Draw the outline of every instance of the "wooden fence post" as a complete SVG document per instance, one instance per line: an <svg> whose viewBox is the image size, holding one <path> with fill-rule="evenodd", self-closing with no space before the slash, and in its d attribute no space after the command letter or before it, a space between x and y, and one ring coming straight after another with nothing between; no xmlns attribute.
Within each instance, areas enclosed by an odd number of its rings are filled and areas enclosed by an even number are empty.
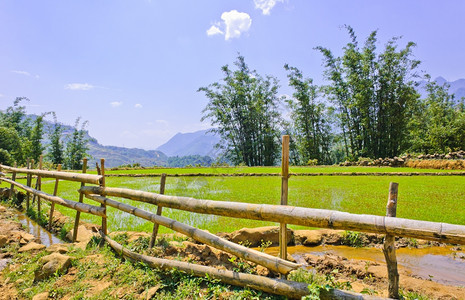
<svg viewBox="0 0 465 300"><path fill-rule="evenodd" d="M31 174L27 174L26 178L26 184L29 188L31 185L31 178L32 178ZM28 191L27 194L26 211L29 210L30 206L30 194ZM26 168L29 169L31 168L31 162L33 165L33 160L30 160L28 157Z"/></svg>
<svg viewBox="0 0 465 300"><path fill-rule="evenodd" d="M107 234L107 218L106 214L107 214L106 204L101 204L101 208L102 206L104 208L105 216L102 216L102 231L106 236ZM105 165L105 159L102 158L101 161L101 169L100 171L102 176L101 187L105 187L105 168L104 163Z"/></svg>
<svg viewBox="0 0 465 300"><path fill-rule="evenodd" d="M385 237L383 248L383 252L386 260L388 275L389 286L388 287L389 298L399 299L399 276L397 266L396 252L395 243L395 236L387 234ZM398 183L391 182L389 188L389 195L386 210L386 217L396 217L396 213L398 193Z"/></svg>
<svg viewBox="0 0 465 300"><path fill-rule="evenodd" d="M9 194L9 198L11 199L14 195L14 186L15 185L11 184ZM15 181L16 179L16 172L13 172L12 175L12 181ZM15 169L17 167L17 163L15 161L14 165Z"/></svg>
<svg viewBox="0 0 465 300"><path fill-rule="evenodd" d="M40 197L37 197L37 205L38 211L37 215L39 219L40 218L41 206L41 201ZM36 185L36 189L40 191L41 191L41 176L38 176L37 178ZM40 155L39 164L39 170L42 170L43 162L43 155Z"/></svg>
<svg viewBox="0 0 465 300"><path fill-rule="evenodd" d="M282 180L281 189L281 205L288 205L288 189L289 167L289 135L283 135L282 138L282 171L281 176ZM280 247L280 258L287 260L287 225L284 223L280 223L279 243Z"/></svg>
<svg viewBox="0 0 465 300"><path fill-rule="evenodd" d="M78 210L76 213L74 228L73 233L72 243L76 242L78 232L78 228L80 219L80 213ZM82 173L85 174L87 170L87 158L83 158L83 160ZM83 199L84 195L81 193L80 192L79 198L79 202L82 203L83 203ZM81 182L81 187L85 186L85 183Z"/></svg>
<svg viewBox="0 0 465 300"><path fill-rule="evenodd" d="M158 233L159 225L158 223L154 223L153 230L149 246L151 249L154 246L156 239ZM162 173L164 174L161 174L160 185L160 194L164 194L165 190L166 177L166 173ZM157 206L157 210L156 214L159 216L161 216L162 212L162 206Z"/></svg>
<svg viewBox="0 0 465 300"><path fill-rule="evenodd" d="M49 232L51 229L51 228L53 220L53 216L54 212L55 204L56 203L52 202L51 205L49 217L48 228ZM57 195L59 179L56 179L55 184L53 195L54 196L56 196ZM57 169L57 171L61 171L62 167L62 165L60 164L58 164Z"/></svg>

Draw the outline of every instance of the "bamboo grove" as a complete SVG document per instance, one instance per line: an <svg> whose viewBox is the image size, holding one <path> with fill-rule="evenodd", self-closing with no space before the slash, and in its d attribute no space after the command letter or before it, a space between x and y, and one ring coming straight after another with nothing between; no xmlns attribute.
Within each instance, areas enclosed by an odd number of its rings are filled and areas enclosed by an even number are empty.
<svg viewBox="0 0 465 300"><path fill-rule="evenodd" d="M398 46L402 39L394 37L385 44L382 50L378 50L377 31L373 31L361 46L354 31L350 26L346 26L350 41L343 47L341 56L336 56L330 49L320 46L314 49L322 58L326 85L317 86L296 67L287 64L283 67L288 73L289 87L293 89L292 96L278 97L279 83L273 75L263 77L248 67L243 56L239 55L235 63L237 70L231 70L228 65L222 67L224 77L221 82L216 82L198 90L204 92L209 101L203 112L202 121L208 120L222 139L219 146L233 164L243 164L251 166L274 165L280 149L279 136L284 133L291 135L291 161L295 164L329 164L345 160L356 160L360 157L375 158L397 156L407 152L422 153L446 152L452 150L465 149L465 111L463 101L448 93L448 86L436 83L419 69L420 61L414 58L413 51L415 43L409 42L403 47ZM279 110L286 103L285 111Z"/></svg>

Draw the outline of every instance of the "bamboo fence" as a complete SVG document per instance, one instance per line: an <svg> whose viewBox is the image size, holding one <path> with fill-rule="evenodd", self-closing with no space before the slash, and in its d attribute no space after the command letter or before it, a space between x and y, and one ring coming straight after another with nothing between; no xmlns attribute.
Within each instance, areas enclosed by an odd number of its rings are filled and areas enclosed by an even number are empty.
<svg viewBox="0 0 465 300"><path fill-rule="evenodd" d="M459 244L465 244L465 226L443 223L396 218L397 184L391 182L386 216L362 215L329 210L287 206L287 190L289 174L286 141L283 136L283 148L281 205L272 205L217 201L165 195L164 186L167 175L162 175L160 185L160 193L155 193L105 186L105 174L104 159L101 160L101 167L97 165L98 175L86 174L87 165L84 159L82 174L58 171L35 170L31 168L29 162L26 169L0 165L0 171L4 170L12 173L12 178L8 179L0 172L0 180L11 185L11 191L16 187L27 191L29 209L29 195L51 202L50 221L53 215L54 205L58 204L76 210L75 226L73 233L73 241L77 235L80 211L102 217L102 235L107 243L119 253L131 259L142 261L153 267L164 269L175 268L200 276L207 274L229 284L252 287L267 292L294 297L300 297L309 293L306 284L288 281L283 278L275 279L223 270L181 262L150 257L132 252L107 237L107 220L106 207L110 206L154 223L150 245L153 246L160 225L170 228L201 242L249 261L259 264L284 276L293 270L298 269L300 265L287 261L285 230L287 224L301 225L311 227L349 230L385 234L384 252L388 268L389 296L398 299L398 276L394 240L395 236L401 236ZM217 236L169 218L162 216L162 207L177 209L197 213L247 219L277 222L281 224L280 239L280 259L225 240ZM65 180L81 182L79 193L79 201L71 201L57 196L59 180ZM321 291L322 299L376 299L378 298L333 289L329 291ZM107 198L119 197L157 205L156 214ZM55 185L53 196L40 190L40 177L55 178ZM15 181L18 173L27 173L27 184L23 185ZM83 203L83 196L101 204L96 206ZM39 179L34 190L31 185L33 175Z"/></svg>

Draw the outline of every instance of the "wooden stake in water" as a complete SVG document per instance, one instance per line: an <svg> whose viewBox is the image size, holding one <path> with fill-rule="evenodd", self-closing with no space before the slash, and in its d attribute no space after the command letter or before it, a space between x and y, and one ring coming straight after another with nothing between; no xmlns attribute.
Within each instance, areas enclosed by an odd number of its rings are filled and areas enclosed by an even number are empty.
<svg viewBox="0 0 465 300"><path fill-rule="evenodd" d="M78 232L78 228L80 219L80 213L78 210L76 213L74 228L73 233L73 242L76 242ZM87 158L83 158L83 160L82 173L85 174L87 170ZM79 198L79 202L82 203L83 203L83 199L84 195L81 193L80 192ZM86 184L82 182L80 187L84 187L85 185Z"/></svg>
<svg viewBox="0 0 465 300"><path fill-rule="evenodd" d="M151 247L152 249L155 243L156 239L158 233L159 225L158 223L154 223L152 235L149 246ZM160 184L160 194L164 194L165 190L166 177L166 173L164 173L161 175ZM157 206L157 210L156 214L159 216L161 216L162 212L162 206Z"/></svg>
<svg viewBox="0 0 465 300"><path fill-rule="evenodd" d="M289 135L284 135L282 138L282 168L281 177L282 181L281 188L281 205L288 205L288 189L289 167ZM280 257L283 259L287 259L287 224L281 222L280 227L279 239L280 251Z"/></svg>
<svg viewBox="0 0 465 300"><path fill-rule="evenodd" d="M48 228L49 232L51 229L51 228L53 220L53 216L54 212L55 204L56 203L52 202L51 205L49 217ZM55 184L53 195L54 196L56 196L57 195L59 179L56 179ZM60 164L58 164L57 169L58 172L61 171L62 167L62 165Z"/></svg>
<svg viewBox="0 0 465 300"><path fill-rule="evenodd" d="M395 236L387 234L385 237L383 248L383 251L386 261L388 273L388 278L389 284L388 288L389 298L399 299L399 276L397 266L396 252L395 243ZM398 193L398 183L391 182L389 188L389 194L388 201L386 209L386 217L396 217L396 213Z"/></svg>

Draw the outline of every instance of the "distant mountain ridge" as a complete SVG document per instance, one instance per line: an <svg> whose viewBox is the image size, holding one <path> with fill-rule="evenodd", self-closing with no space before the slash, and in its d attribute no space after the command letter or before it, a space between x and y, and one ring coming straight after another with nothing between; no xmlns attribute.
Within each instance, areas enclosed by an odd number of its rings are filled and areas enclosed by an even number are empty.
<svg viewBox="0 0 465 300"><path fill-rule="evenodd" d="M102 145L86 131L85 133L85 137L88 141L89 151L88 149L89 159L88 164L90 168L94 167L96 162L100 162L101 157L105 159L105 166L109 168L130 164L138 163L142 166L146 167L153 166L168 166L168 157L162 152L155 150L147 150L136 148L129 148L113 146L108 146ZM71 125L59 124L63 127L62 140L67 142L67 140L74 130L74 127L70 126ZM48 132L48 128L53 128L54 124L44 119L45 127L45 132ZM46 147L50 142L46 133L42 142ZM29 116L33 118L36 116Z"/></svg>
<svg viewBox="0 0 465 300"><path fill-rule="evenodd" d="M220 137L208 130L201 130L196 132L188 133L178 133L163 145L159 146L156 150L160 151L164 153L169 156L181 156L194 155L209 156L214 158L218 155L219 151L215 149L215 145L220 141Z"/></svg>
<svg viewBox="0 0 465 300"><path fill-rule="evenodd" d="M460 101L463 96L465 99L465 79L459 79L451 82L440 76L433 80L441 86L444 84L448 84L449 86L449 92L450 94L454 94L456 103ZM425 81L421 81L420 83L419 90L420 93L424 98L426 95L425 87L427 82Z"/></svg>

